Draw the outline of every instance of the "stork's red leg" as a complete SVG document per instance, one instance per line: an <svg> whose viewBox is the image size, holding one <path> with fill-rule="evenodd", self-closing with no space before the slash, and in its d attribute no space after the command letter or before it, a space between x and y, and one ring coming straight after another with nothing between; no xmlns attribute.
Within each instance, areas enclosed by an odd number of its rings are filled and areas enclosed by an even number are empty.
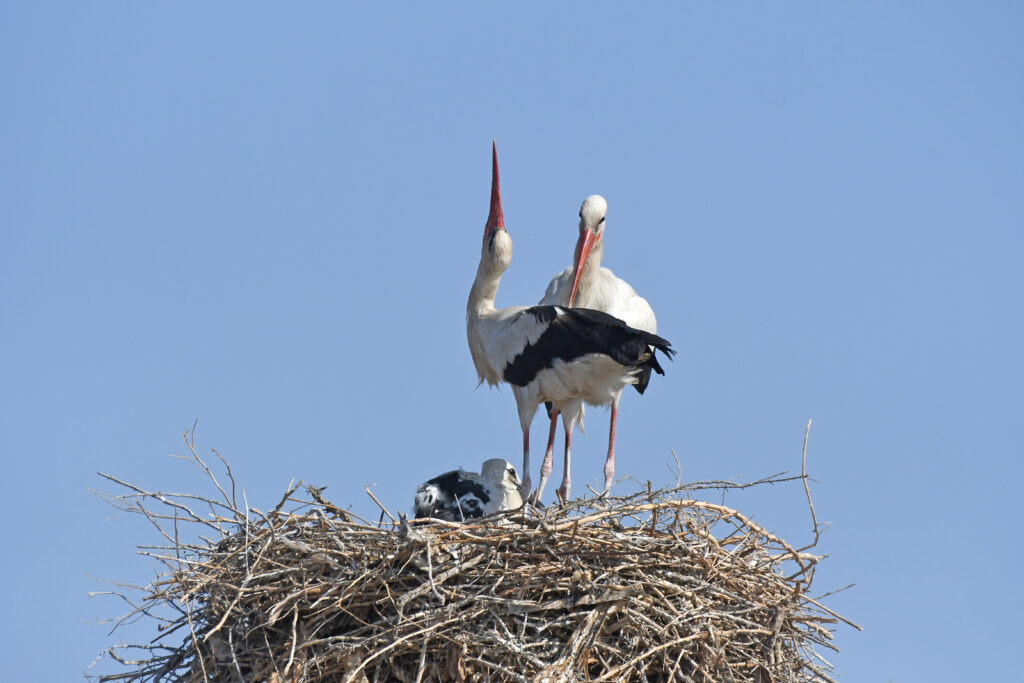
<svg viewBox="0 0 1024 683"><path fill-rule="evenodd" d="M523 465L521 481L521 496L525 502L530 493L531 487L529 453L529 426L523 430Z"/></svg>
<svg viewBox="0 0 1024 683"><path fill-rule="evenodd" d="M540 471L540 478L538 486L534 495L534 503L541 502L541 497L553 467L553 446L557 425L557 419L559 415L558 409L552 411L550 425L548 442L543 462Z"/></svg>
<svg viewBox="0 0 1024 683"><path fill-rule="evenodd" d="M568 502L571 487L570 466L570 451L571 429L565 429L565 436L564 471L562 482L556 493L563 504Z"/></svg>
<svg viewBox="0 0 1024 683"><path fill-rule="evenodd" d="M617 412L617 406L614 402L611 407L611 412L609 442L608 449L604 471L605 480L604 485L604 492L608 491L611 485L614 474L614 448Z"/></svg>

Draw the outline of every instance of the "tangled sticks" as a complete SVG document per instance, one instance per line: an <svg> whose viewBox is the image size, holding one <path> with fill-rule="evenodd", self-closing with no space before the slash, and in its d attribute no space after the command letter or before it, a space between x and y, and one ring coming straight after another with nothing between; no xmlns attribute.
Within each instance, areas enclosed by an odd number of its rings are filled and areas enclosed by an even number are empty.
<svg viewBox="0 0 1024 683"><path fill-rule="evenodd" d="M132 617L146 616L158 621L160 634L152 645L112 647L107 653L122 665L120 673L102 676L102 681L318 681L531 680L830 681L831 666L816 650L832 648L830 627L845 620L808 594L818 557L792 546L730 508L692 498L695 489L735 487L726 483L695 485L613 498L577 500L566 508L508 512L473 524L394 521L368 522L325 501L316 488L305 487L310 500L296 499L297 485L269 513L238 506L194 451L192 457L222 494L219 499L148 492L108 476L129 492L108 498L116 507L145 515L163 531L164 547L145 549L166 567L135 603ZM215 537L184 542L185 528L190 525ZM787 481L777 476L757 483Z"/></svg>

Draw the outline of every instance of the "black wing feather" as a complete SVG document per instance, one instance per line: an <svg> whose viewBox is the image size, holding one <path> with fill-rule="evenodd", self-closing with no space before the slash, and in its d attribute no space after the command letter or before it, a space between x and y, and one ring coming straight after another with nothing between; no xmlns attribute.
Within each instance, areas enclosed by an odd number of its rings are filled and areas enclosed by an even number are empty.
<svg viewBox="0 0 1024 683"><path fill-rule="evenodd" d="M533 344L529 344L504 368L503 377L511 384L521 386L529 384L541 370L552 367L556 360L570 362L591 353L605 354L624 366L647 368L645 380L649 378L651 368L659 374L665 374L650 347L659 350L670 358L675 352L668 341L654 334L633 328L611 315L597 310L576 308L571 309L552 306L534 306L522 312L533 315L539 322L548 322L549 326ZM637 389L642 392L646 385L646 381Z"/></svg>
<svg viewBox="0 0 1024 683"><path fill-rule="evenodd" d="M427 483L436 485L444 492L457 499L467 494L475 495L481 502L487 504L490 500L490 496L486 487L475 481L461 477L459 471L454 471L448 472L429 480Z"/></svg>
<svg viewBox="0 0 1024 683"><path fill-rule="evenodd" d="M486 487L475 481L464 478L458 470L441 474L418 487L414 509L416 518L435 518L449 521L462 522L468 519L481 517L483 513L483 506L490 501L490 495Z"/></svg>

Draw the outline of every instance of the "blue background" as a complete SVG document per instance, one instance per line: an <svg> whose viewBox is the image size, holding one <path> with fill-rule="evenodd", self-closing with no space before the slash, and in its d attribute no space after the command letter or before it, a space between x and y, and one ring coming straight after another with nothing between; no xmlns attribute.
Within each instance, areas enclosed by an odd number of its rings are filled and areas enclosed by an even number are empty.
<svg viewBox="0 0 1024 683"><path fill-rule="evenodd" d="M392 510L407 509L418 481L498 455L519 464L519 430L511 392L479 388L465 342L464 311L487 212L491 139L498 140L506 222L517 251L499 292L499 305L535 303L552 275L571 263L579 203L592 192L609 199L605 262L650 301L679 355L643 397L625 395L619 420L617 474L669 485L674 449L687 480L757 477L799 467L804 424L813 418L808 460L818 518L832 523L818 549L831 555L815 575L820 592L857 583L827 603L866 630L839 627L832 661L846 680L1002 680L1019 667L1021 469L1024 165L1024 11L1019 3L622 3L400 5L3 2L0 6L0 339L4 613L0 626L8 680L62 681L80 676L97 653L123 636L93 622L122 612L97 578L145 584L158 566L134 548L158 539L144 521L115 512L88 489L115 490L95 474L105 471L150 488L208 493L198 473L166 454L185 451L180 434L197 420L196 447L226 456L253 507L272 508L292 478L326 486L329 499L376 518L365 484ZM811 536L804 491L793 484L725 496L725 501L798 545ZM608 418L591 409L588 435L575 439L575 492L600 482Z"/></svg>

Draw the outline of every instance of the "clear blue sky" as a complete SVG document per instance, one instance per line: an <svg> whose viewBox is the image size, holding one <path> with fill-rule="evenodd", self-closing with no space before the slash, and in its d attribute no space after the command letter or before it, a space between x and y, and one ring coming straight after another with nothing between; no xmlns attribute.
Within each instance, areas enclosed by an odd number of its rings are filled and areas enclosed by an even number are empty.
<svg viewBox="0 0 1024 683"><path fill-rule="evenodd" d="M487 212L491 139L499 143L506 221L517 250L498 297L501 305L536 303L551 275L570 264L580 201L593 192L609 199L605 262L649 300L679 355L643 397L625 395L619 423L618 473L666 485L674 448L689 479L750 478L798 468L803 425L813 418L809 457L818 517L832 523L820 547L831 555L815 577L820 591L857 583L829 603L866 630L839 629L833 661L847 680L1000 680L1017 671L1022 601L1020 542L1024 360L1024 11L1019 3L798 3L414 5L351 9L336 3L169 4L4 2L0 7L0 326L0 396L5 612L1 625L6 680L66 681L76 678L113 638L91 621L120 613L120 604L85 596L104 587L94 577L145 584L156 567L133 547L156 540L150 527L113 511L89 493L103 470L151 488L206 491L192 470L166 455L184 450L179 435L198 418L197 447L229 458L252 506L272 506L292 477L325 486L332 501L370 514L366 483L393 509L409 508L415 485L429 476L496 456L519 459L518 423L511 392L478 388L465 340L464 309ZM726 501L797 543L808 539L809 521L799 487L727 496ZM575 491L600 479L608 418L594 409L575 451Z"/></svg>

